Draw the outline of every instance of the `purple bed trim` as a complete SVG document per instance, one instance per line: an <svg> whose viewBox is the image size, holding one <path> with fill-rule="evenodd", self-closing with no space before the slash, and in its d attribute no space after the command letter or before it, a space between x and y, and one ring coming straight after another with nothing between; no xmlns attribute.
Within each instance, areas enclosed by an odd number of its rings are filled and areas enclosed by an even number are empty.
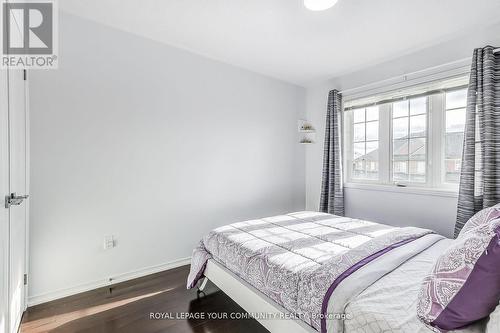
<svg viewBox="0 0 500 333"><path fill-rule="evenodd" d="M328 304L330 298L334 291L341 282L355 272L364 266L368 264L379 257L385 254L394 249L409 243L422 237L423 236L409 238L408 239L395 243L363 259L352 266L336 278L327 291L323 300L321 311L322 316L321 319L321 333L327 333L326 323L326 319Z"/></svg>

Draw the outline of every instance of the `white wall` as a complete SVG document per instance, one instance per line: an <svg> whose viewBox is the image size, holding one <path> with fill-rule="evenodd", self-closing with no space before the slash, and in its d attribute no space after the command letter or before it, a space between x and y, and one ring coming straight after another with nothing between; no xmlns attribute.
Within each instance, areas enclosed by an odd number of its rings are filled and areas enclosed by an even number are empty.
<svg viewBox="0 0 500 333"><path fill-rule="evenodd" d="M240 69L63 13L60 18L60 64L58 70L30 72L31 116L31 245L30 295L32 300L39 301L55 295L58 290L102 283L106 278L187 257L201 237L212 228L240 220L304 209L305 195L305 160L303 148L297 142L297 120L305 114L305 89ZM108 251L103 251L103 237L115 234L117 247Z"/></svg>
<svg viewBox="0 0 500 333"><path fill-rule="evenodd" d="M324 130L328 91L332 89L345 90L384 80L470 57L474 48L488 45L500 45L500 24L483 30L479 30L472 34L458 37L448 42L442 43L397 59L323 82L308 87L306 101L307 119L315 125L318 131L317 138L318 144L307 147L306 156L306 208L310 210L318 209L320 192L323 151ZM345 201L346 215L351 217L362 218L400 226L414 225L433 229L448 237L452 237L456 214L457 197L449 196L432 196L399 192L384 192L361 189L345 188Z"/></svg>
<svg viewBox="0 0 500 333"><path fill-rule="evenodd" d="M239 220L303 209L316 210L319 202L324 128L327 94L330 89L347 89L470 56L473 48L487 44L500 44L496 31L481 31L366 69L311 86L307 90L72 16L63 13L60 18L60 69L50 71L34 71L30 72L31 116L31 185L30 298L37 301L64 294L66 288L91 287L105 282L107 278L188 257L199 238L213 227ZM346 215L390 224L424 226L451 237L455 218L456 197L383 192L349 188L346 192ZM318 128L317 144L305 147L297 144L296 120L305 116ZM102 250L103 236L115 234L117 247L108 251Z"/></svg>

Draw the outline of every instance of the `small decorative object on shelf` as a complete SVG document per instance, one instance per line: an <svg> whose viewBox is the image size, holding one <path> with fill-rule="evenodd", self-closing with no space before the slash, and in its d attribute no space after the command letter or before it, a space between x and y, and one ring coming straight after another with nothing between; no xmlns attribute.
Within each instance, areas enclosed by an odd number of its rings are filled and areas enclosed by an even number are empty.
<svg viewBox="0 0 500 333"><path fill-rule="evenodd" d="M303 138L300 142L300 144L310 144L314 143L311 139L305 138Z"/></svg>

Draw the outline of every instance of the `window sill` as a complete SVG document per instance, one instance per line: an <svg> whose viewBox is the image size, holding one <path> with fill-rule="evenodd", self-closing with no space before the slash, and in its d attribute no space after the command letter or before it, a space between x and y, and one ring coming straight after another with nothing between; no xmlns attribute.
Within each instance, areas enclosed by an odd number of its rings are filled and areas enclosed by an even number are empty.
<svg viewBox="0 0 500 333"><path fill-rule="evenodd" d="M348 183L344 183L344 187L347 188L363 190L374 191L392 192L395 193L410 194L430 196L449 197L458 198L458 191L455 189L439 188L419 187L415 186L399 187L395 185L376 184L358 183L350 182Z"/></svg>

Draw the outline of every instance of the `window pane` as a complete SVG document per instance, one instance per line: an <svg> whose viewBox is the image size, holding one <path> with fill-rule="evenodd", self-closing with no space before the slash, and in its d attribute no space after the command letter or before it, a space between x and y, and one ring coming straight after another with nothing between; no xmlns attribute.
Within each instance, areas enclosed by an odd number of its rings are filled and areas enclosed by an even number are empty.
<svg viewBox="0 0 500 333"><path fill-rule="evenodd" d="M371 121L378 120L379 118L379 107L377 106L373 106L375 107L368 107L366 110L366 121Z"/></svg>
<svg viewBox="0 0 500 333"><path fill-rule="evenodd" d="M393 164L393 180L396 181L406 181L409 179L408 176L408 161L394 161Z"/></svg>
<svg viewBox="0 0 500 333"><path fill-rule="evenodd" d="M426 115L421 115L417 116L414 116L410 117L410 136L413 137L425 137L426 135L426 117L427 119Z"/></svg>
<svg viewBox="0 0 500 333"><path fill-rule="evenodd" d="M408 117L403 117L405 118L401 118L395 119L393 121L393 138L395 139L404 138L408 137Z"/></svg>
<svg viewBox="0 0 500 333"><path fill-rule="evenodd" d="M362 158L365 154L365 143L363 142L361 143L354 143L353 147L354 159L355 160Z"/></svg>
<svg viewBox="0 0 500 333"><path fill-rule="evenodd" d="M364 179L366 178L365 165L365 161L363 160L353 161L352 179Z"/></svg>
<svg viewBox="0 0 500 333"><path fill-rule="evenodd" d="M408 139L404 139L400 140L393 140L393 181L399 181L408 180Z"/></svg>
<svg viewBox="0 0 500 333"><path fill-rule="evenodd" d="M415 160L409 161L409 169L410 181L413 182L418 182L422 183L426 182L426 161L424 160L420 161L420 160L415 161L413 161Z"/></svg>
<svg viewBox="0 0 500 333"><path fill-rule="evenodd" d="M378 141L373 141L371 142L367 142L366 145L366 154L369 155L377 156L377 161L378 159Z"/></svg>
<svg viewBox="0 0 500 333"><path fill-rule="evenodd" d="M466 115L466 109L455 109L457 110L446 111L446 131L447 133L454 132L464 132Z"/></svg>
<svg viewBox="0 0 500 333"><path fill-rule="evenodd" d="M379 132L379 122L377 121L373 121L375 122L370 122L366 123L366 139L367 141L371 141L378 140Z"/></svg>
<svg viewBox="0 0 500 333"><path fill-rule="evenodd" d="M353 152L351 170L351 179L361 179L377 180L379 173L379 153L378 149L379 127L379 107L375 106L367 108L354 109L352 119L353 119L352 128L353 137L352 148Z"/></svg>
<svg viewBox="0 0 500 333"><path fill-rule="evenodd" d="M403 101L399 102L393 103L393 118L400 117L408 116L408 101Z"/></svg>
<svg viewBox="0 0 500 333"><path fill-rule="evenodd" d="M461 166L461 160L451 160L445 159L445 182L450 183L459 183Z"/></svg>
<svg viewBox="0 0 500 333"><path fill-rule="evenodd" d="M405 101L394 103L393 104L393 122L393 155L392 153L393 181L426 182L426 165L427 161L426 150L427 120L428 97L421 97Z"/></svg>
<svg viewBox="0 0 500 333"><path fill-rule="evenodd" d="M421 97L423 98L419 98L410 100L410 115L425 114L427 111L427 97Z"/></svg>
<svg viewBox="0 0 500 333"><path fill-rule="evenodd" d="M462 159L462 154L464 137L464 133L466 117L466 109L467 89L446 93L445 128L445 146L443 159L444 173L444 182L457 184L459 182ZM477 151L476 156L480 155Z"/></svg>
<svg viewBox="0 0 500 333"><path fill-rule="evenodd" d="M357 109L353 110L353 115L354 123L364 122L365 120L365 110L364 108L362 109Z"/></svg>
<svg viewBox="0 0 500 333"><path fill-rule="evenodd" d="M399 161L404 160L404 161L408 160L408 140L404 139L402 140L394 140L393 145L393 160L395 161Z"/></svg>
<svg viewBox="0 0 500 333"><path fill-rule="evenodd" d="M411 182L426 182L426 138L417 138L415 139L409 139L409 174Z"/></svg>
<svg viewBox="0 0 500 333"><path fill-rule="evenodd" d="M446 93L446 109L462 108L466 107L467 91L465 88L464 90L462 90L451 92Z"/></svg>
<svg viewBox="0 0 500 333"><path fill-rule="evenodd" d="M379 163L379 159L378 140L373 142L367 142L366 145L365 166L366 168L366 178L369 179L374 180L378 179Z"/></svg>
<svg viewBox="0 0 500 333"><path fill-rule="evenodd" d="M445 158L448 159L461 159L462 155L463 143L464 137L464 133L457 133L453 132L451 133L447 133L446 135L445 142Z"/></svg>
<svg viewBox="0 0 500 333"><path fill-rule="evenodd" d="M353 128L354 134L354 138L353 136L354 142L356 142L365 141L365 123L361 123L359 124L354 124Z"/></svg>
<svg viewBox="0 0 500 333"><path fill-rule="evenodd" d="M414 139L410 139L409 142L409 159L414 160L426 160L426 139L424 138L418 138Z"/></svg>
<svg viewBox="0 0 500 333"><path fill-rule="evenodd" d="M452 183L458 183L459 181L461 166L462 153L464 136L464 132L452 132L446 134L445 141L445 154L444 158L445 178L445 182Z"/></svg>
<svg viewBox="0 0 500 333"><path fill-rule="evenodd" d="M353 148L354 156L353 161L352 178L358 179L362 179L365 178L365 144L364 142L362 143L354 143Z"/></svg>

